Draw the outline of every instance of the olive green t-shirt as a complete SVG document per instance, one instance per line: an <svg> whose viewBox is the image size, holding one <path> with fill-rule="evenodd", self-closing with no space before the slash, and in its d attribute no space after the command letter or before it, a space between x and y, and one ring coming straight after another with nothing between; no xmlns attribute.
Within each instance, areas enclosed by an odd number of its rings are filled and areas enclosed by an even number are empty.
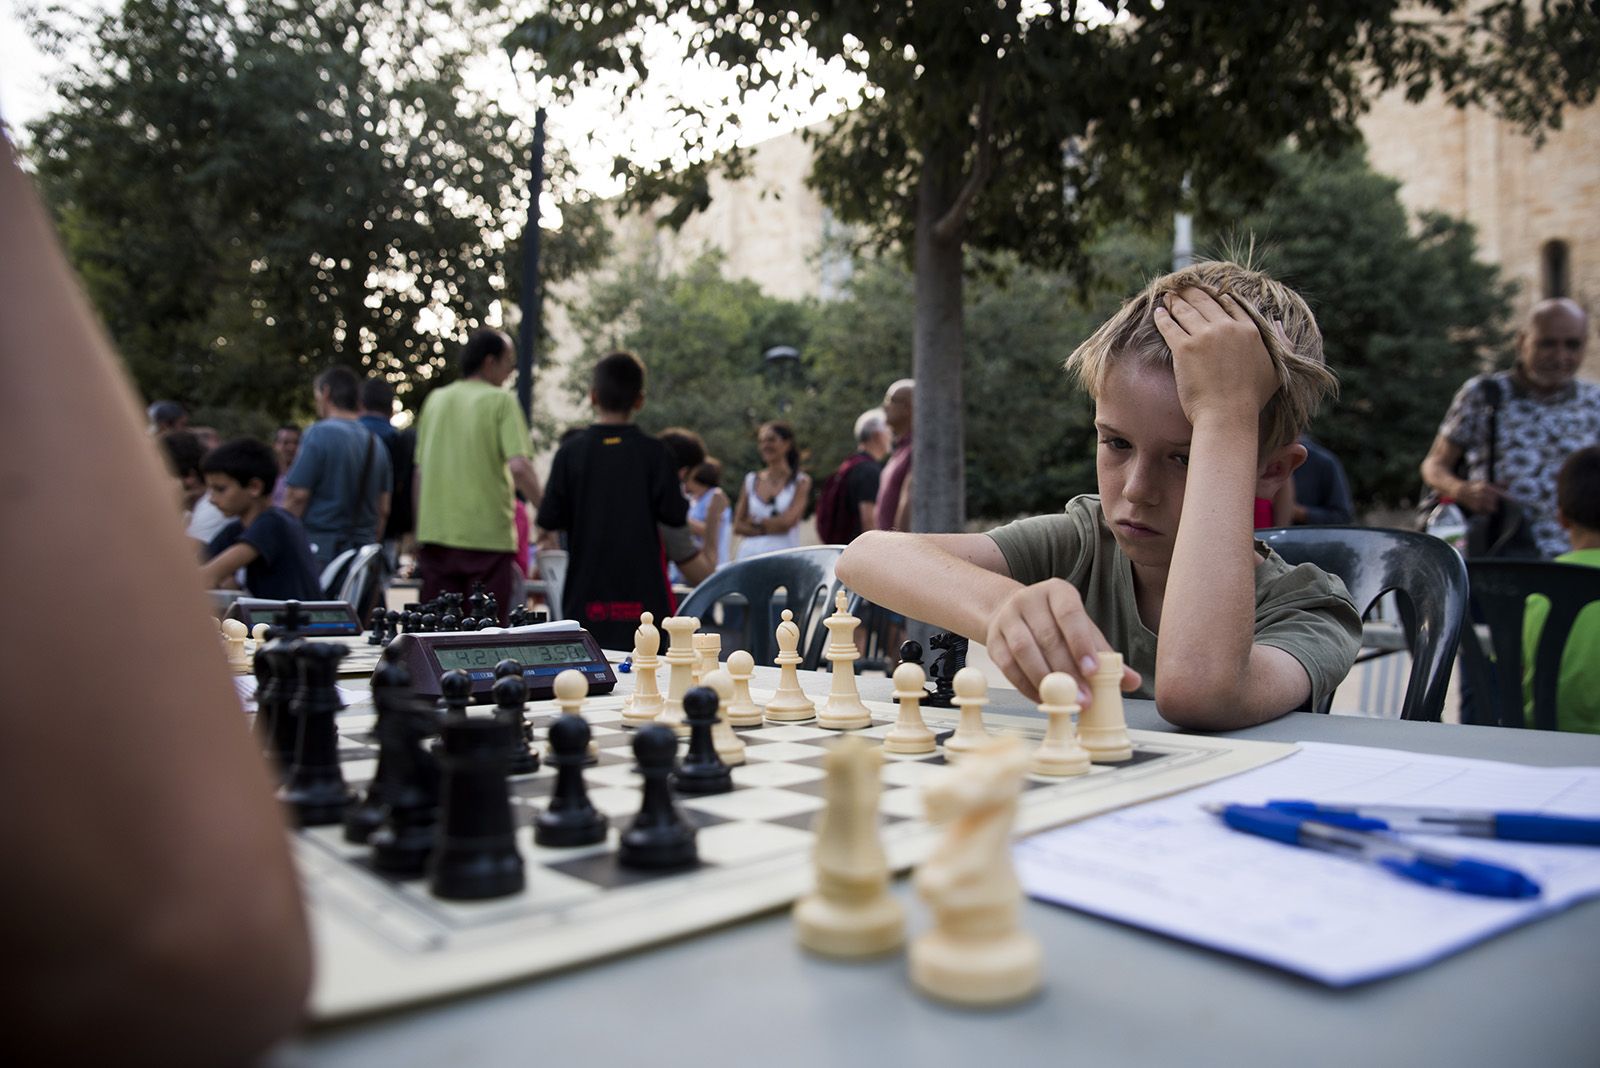
<svg viewBox="0 0 1600 1068"><path fill-rule="evenodd" d="M1023 519L988 532L1005 556L1012 577L1027 586L1057 576L1077 587L1088 614L1113 647L1122 652L1125 662L1141 674L1143 680L1135 696L1150 698L1154 696L1157 635L1144 626L1138 614L1131 563L1118 546L1103 518L1098 495L1083 495L1070 500L1063 513ZM1295 657L1310 678L1312 709L1342 681L1352 665L1360 644L1361 620L1342 581L1309 564L1292 566L1260 542L1256 544L1266 559L1255 568L1255 604L1254 643L1281 649Z"/></svg>
<svg viewBox="0 0 1600 1068"><path fill-rule="evenodd" d="M420 483L416 541L456 548L495 552L513 552L517 546L513 514L513 482L506 462L513 456L529 456L528 428L513 394L478 379L464 379L430 393L419 416L415 457Z"/></svg>

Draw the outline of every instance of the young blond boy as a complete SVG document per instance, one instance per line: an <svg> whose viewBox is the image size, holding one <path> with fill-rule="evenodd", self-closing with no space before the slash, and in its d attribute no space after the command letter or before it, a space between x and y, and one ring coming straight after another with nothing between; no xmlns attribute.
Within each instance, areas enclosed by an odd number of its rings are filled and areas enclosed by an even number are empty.
<svg viewBox="0 0 1600 1068"><path fill-rule="evenodd" d="M1336 381L1323 364L1321 338L1310 310L1296 293L1263 274L1231 263L1211 261L1156 279L1073 353L1066 366L1096 402L1098 495L1074 497L1063 513L1021 520L985 534L866 533L846 550L836 569L840 580L878 605L982 641L997 668L1031 700L1046 673L1063 670L1077 677L1084 702L1098 652L1120 649L1126 659L1123 689L1155 699L1162 716L1181 727L1220 730L1252 725L1322 699L1345 676L1360 644L1360 620L1341 581L1309 565L1291 567L1252 537L1253 499L1271 498L1307 455L1296 439Z"/></svg>

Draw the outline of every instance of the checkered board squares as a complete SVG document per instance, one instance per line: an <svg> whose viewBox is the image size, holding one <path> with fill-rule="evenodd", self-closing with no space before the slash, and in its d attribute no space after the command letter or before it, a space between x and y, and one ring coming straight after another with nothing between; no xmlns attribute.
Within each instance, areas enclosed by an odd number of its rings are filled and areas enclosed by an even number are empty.
<svg viewBox="0 0 1600 1068"><path fill-rule="evenodd" d="M432 897L424 881L397 882L372 870L365 848L345 843L339 827L298 832L295 845L311 908L319 965L312 1012L322 1020L367 1012L569 967L786 906L812 887L813 826L825 802L824 758L837 733L808 722L738 728L747 761L732 770L733 791L715 796L678 795L678 803L696 827L700 863L689 871L635 872L616 863L617 840L640 807L642 793L631 750L633 731L620 723L624 695L614 694L584 703L599 761L584 771L590 799L611 821L605 842L572 850L536 847L529 826L550 795L556 774L544 761L538 772L512 778L510 787L527 880L524 892L491 902L449 902ZM1073 779L1028 778L1019 806L1018 833L1026 833L1223 777L1267 762L1292 750L1290 746L1134 732L1135 758ZM929 852L940 834L923 819L922 789L950 770L942 751L925 755L884 754L879 826L891 868L905 871ZM377 764L371 704L362 702L339 716L341 765L350 786L363 789ZM990 715L987 725L1038 740L1044 720ZM876 722L858 734L880 740L891 728L894 706L869 702ZM557 713L552 703L529 709L538 748ZM923 716L936 732L954 727L953 713L925 707Z"/></svg>

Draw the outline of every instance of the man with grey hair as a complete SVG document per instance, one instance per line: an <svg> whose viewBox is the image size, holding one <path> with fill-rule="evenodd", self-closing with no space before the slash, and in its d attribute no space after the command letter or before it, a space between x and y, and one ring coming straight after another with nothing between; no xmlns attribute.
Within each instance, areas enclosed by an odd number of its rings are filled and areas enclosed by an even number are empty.
<svg viewBox="0 0 1600 1068"><path fill-rule="evenodd" d="M1510 370L1476 376L1458 390L1420 471L1425 482L1443 496L1452 498L1469 513L1493 514L1504 509L1521 510L1539 555L1548 558L1567 551L1570 543L1555 514L1556 476L1564 459L1573 451L1600 441L1600 385L1575 379L1587 346L1590 319L1581 305L1565 297L1536 302L1518 336L1515 362ZM1495 525L1513 532L1518 523ZM1475 545L1472 552L1483 554L1488 547Z"/></svg>
<svg viewBox="0 0 1600 1068"><path fill-rule="evenodd" d="M825 544L849 544L865 530L874 529L876 501L882 462L890 450L890 437L885 414L881 407L862 412L855 422L854 433L857 447L819 487L816 513L818 534Z"/></svg>
<svg viewBox="0 0 1600 1068"><path fill-rule="evenodd" d="M874 527L881 530L910 531L912 488L912 436L915 382L908 378L895 381L886 390L883 407L888 428L893 437L893 453L883 467L877 496Z"/></svg>

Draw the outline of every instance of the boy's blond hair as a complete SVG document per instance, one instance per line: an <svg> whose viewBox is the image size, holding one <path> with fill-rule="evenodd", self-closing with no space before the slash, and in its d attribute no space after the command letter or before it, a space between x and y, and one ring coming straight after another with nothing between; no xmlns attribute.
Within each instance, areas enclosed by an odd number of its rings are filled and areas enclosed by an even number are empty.
<svg viewBox="0 0 1600 1068"><path fill-rule="evenodd" d="M1252 318L1262 336L1280 384L1261 412L1259 432L1260 448L1263 453L1295 441L1308 424L1323 399L1337 395L1337 379L1324 364L1321 333L1307 304L1295 291L1261 272L1227 261L1204 261L1156 279L1130 300L1067 358L1065 367L1092 397L1097 398L1114 363L1130 359L1144 365L1172 367L1172 355L1152 316L1166 295L1194 286L1216 297L1232 295Z"/></svg>

